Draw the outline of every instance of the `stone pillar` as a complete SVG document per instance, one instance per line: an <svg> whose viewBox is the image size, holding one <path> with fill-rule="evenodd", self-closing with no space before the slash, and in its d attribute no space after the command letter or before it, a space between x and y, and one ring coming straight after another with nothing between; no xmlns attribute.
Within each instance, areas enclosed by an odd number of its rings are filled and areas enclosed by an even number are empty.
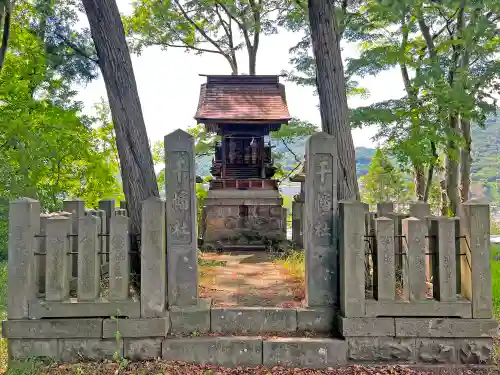
<svg viewBox="0 0 500 375"><path fill-rule="evenodd" d="M302 224L303 220L302 217L303 203L295 201L292 204L292 240L298 248L303 248L302 233Z"/></svg>
<svg viewBox="0 0 500 375"><path fill-rule="evenodd" d="M335 138L323 132L313 134L306 142L306 168L307 172L305 182L305 253L306 261L305 270L306 276L306 301L309 306L334 306L338 304L338 285L339 281L338 264L338 210L337 185L338 163Z"/></svg>
<svg viewBox="0 0 500 375"><path fill-rule="evenodd" d="M106 265L108 261L109 257L109 225L109 221L104 210L97 210L97 216L100 220L99 232L101 235L99 239L99 250L102 254L99 255L100 270L100 274L103 273L104 269L102 266Z"/></svg>
<svg viewBox="0 0 500 375"><path fill-rule="evenodd" d="M197 237L196 233L197 225L197 207L195 191L195 181L194 140L192 136L181 130L176 130L165 137L164 143L166 162L165 174L166 190L167 238L168 292L168 302L170 306L198 305L198 274L197 251Z"/></svg>
<svg viewBox="0 0 500 375"><path fill-rule="evenodd" d="M403 271L407 276L404 281L408 281L404 286L404 291L403 295L411 301L421 301L426 299L426 292L427 288L426 281L425 268L426 238L428 231L426 221L412 217L402 220L402 234L406 237L405 245L408 265L403 264Z"/></svg>
<svg viewBox="0 0 500 375"><path fill-rule="evenodd" d="M166 309L166 269L165 226L165 202L157 197L149 197L142 205L141 240L141 317L145 318L152 317L163 317Z"/></svg>
<svg viewBox="0 0 500 375"><path fill-rule="evenodd" d="M409 211L410 217L414 217L419 219L423 219L428 216L430 216L430 205L427 203L420 201L416 201L411 203L410 202L410 206Z"/></svg>
<svg viewBox="0 0 500 375"><path fill-rule="evenodd" d="M71 213L72 234L78 234L78 223L79 219L85 215L85 202L82 200L64 200L63 203L63 211ZM78 250L78 237L70 237L70 251L74 253L68 257L69 269L68 273L68 277L71 282L74 277L77 277L77 268L78 260L77 256Z"/></svg>
<svg viewBox="0 0 500 375"><path fill-rule="evenodd" d="M377 203L377 216L380 217L388 217L388 215L394 212L394 203L392 202L379 202L381 203Z"/></svg>
<svg viewBox="0 0 500 375"><path fill-rule="evenodd" d="M35 265L34 253L37 251L37 240L34 236L39 234L40 226L40 202L27 198L21 198L10 203L9 213L8 256L8 305L7 307L8 319L27 319L29 315L28 307L30 302L36 298Z"/></svg>
<svg viewBox="0 0 500 375"><path fill-rule="evenodd" d="M94 301L98 299L100 290L100 262L99 249L100 241L98 236L101 226L100 217L89 214L79 219L78 240L78 269L77 296L79 301Z"/></svg>
<svg viewBox="0 0 500 375"><path fill-rule="evenodd" d="M62 216L53 216L47 220L46 229L46 274L45 299L48 301L66 301L69 297L69 280L68 276L70 263L66 260L69 258L68 252L69 250L70 240L68 236L72 230L72 219Z"/></svg>
<svg viewBox="0 0 500 375"><path fill-rule="evenodd" d="M35 273L36 271L35 279L37 283L36 290L37 293L44 294L45 292L45 283L46 261L46 255L40 255L35 257ZM39 254L46 254L46 243L45 239L46 233L46 226L47 220L53 215L47 214L40 214L40 228L39 232L42 237L38 243L38 250Z"/></svg>
<svg viewBox="0 0 500 375"><path fill-rule="evenodd" d="M99 209L105 211L105 216L107 232L109 235L110 219L113 215L114 217L116 204L115 200L111 199L109 200L103 200L99 201ZM105 244L106 244L105 248L107 252L109 252L110 246L110 236L106 237L104 237ZM109 254L104 258L108 263L109 261Z"/></svg>
<svg viewBox="0 0 500 375"><path fill-rule="evenodd" d="M471 285L469 286L472 296L472 310L473 318L492 318L492 282L490 258L490 210L489 205L474 201L468 201L463 204L463 209L464 213L463 218L465 221L465 234L467 241L467 246L462 249L462 253L467 253L468 263L466 256L461 256L462 260L462 275L465 268L469 269L469 263L472 270L471 275ZM462 276L462 283L463 289L466 278Z"/></svg>
<svg viewBox="0 0 500 375"><path fill-rule="evenodd" d="M127 300L129 295L129 258L130 247L129 230L129 218L121 215L116 215L113 211L113 215L110 219L109 234L109 253L110 262L109 273L109 299L113 301Z"/></svg>
<svg viewBox="0 0 500 375"><path fill-rule="evenodd" d="M396 279L395 274L396 269L395 264L394 220L384 217L375 219L375 232L377 247L374 262L376 271L374 274L374 284L375 298L380 301L394 301L396 294L396 288L395 283Z"/></svg>
<svg viewBox="0 0 500 375"><path fill-rule="evenodd" d="M457 300L456 267L457 258L456 255L456 218L439 217L431 220L432 232L436 234L435 244L435 248L433 276L433 292L436 299L446 302L453 302Z"/></svg>
<svg viewBox="0 0 500 375"><path fill-rule="evenodd" d="M340 270L340 309L343 317L363 317L365 314L365 228L363 219L364 215L365 205L360 202L356 202L340 201L340 208Z"/></svg>

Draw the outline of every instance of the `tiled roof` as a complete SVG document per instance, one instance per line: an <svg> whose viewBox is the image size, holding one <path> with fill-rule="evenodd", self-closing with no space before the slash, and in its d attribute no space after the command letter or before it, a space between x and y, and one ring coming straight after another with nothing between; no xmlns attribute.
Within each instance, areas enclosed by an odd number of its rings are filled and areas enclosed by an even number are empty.
<svg viewBox="0 0 500 375"><path fill-rule="evenodd" d="M233 120L242 121L267 121L285 123L291 118L287 106L284 85L280 84L277 76L207 76L207 83L201 85L198 109L194 118L201 123L229 121Z"/></svg>

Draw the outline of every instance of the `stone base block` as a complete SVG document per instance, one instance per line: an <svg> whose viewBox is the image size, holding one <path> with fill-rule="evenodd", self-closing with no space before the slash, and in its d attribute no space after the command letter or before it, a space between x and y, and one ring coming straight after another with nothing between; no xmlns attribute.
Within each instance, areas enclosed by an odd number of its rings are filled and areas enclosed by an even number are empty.
<svg viewBox="0 0 500 375"><path fill-rule="evenodd" d="M102 319L51 319L49 320L8 320L3 322L2 335L7 338L33 339L82 338L102 338Z"/></svg>
<svg viewBox="0 0 500 375"><path fill-rule="evenodd" d="M217 332L233 334L250 334L284 332L295 332L297 329L297 313L296 309L278 308L254 307L246 307L242 308L211 308L211 332Z"/></svg>
<svg viewBox="0 0 500 375"><path fill-rule="evenodd" d="M348 349L348 358L350 363L361 363L365 362L376 363L397 363L431 365L468 364L490 364L492 361L491 355L493 346L491 338L460 339L448 338L425 338L419 337L415 338L411 337L404 338L388 337L347 337Z"/></svg>
<svg viewBox="0 0 500 375"><path fill-rule="evenodd" d="M54 339L50 340L42 340L20 339L8 339L8 355L10 360L25 360L31 358L45 358L49 359L54 358L54 359L59 357L58 348L58 340Z"/></svg>
<svg viewBox="0 0 500 375"><path fill-rule="evenodd" d="M208 333L210 330L210 315L211 299L199 299L197 306L185 306L181 307L171 306L169 311L171 332L173 334L179 334Z"/></svg>
<svg viewBox="0 0 500 375"><path fill-rule="evenodd" d="M362 336L395 336L395 322L394 318L351 318L339 317L338 320L339 331L341 335L345 337Z"/></svg>
<svg viewBox="0 0 500 375"><path fill-rule="evenodd" d="M328 338L278 338L263 341L263 366L270 366L298 367L315 368L322 368L342 365L346 364L347 350L347 341Z"/></svg>
<svg viewBox="0 0 500 375"><path fill-rule="evenodd" d="M325 307L306 307L302 308L297 308L297 321L298 331L303 331L319 333L329 333L335 331L335 319L336 313L333 308Z"/></svg>
<svg viewBox="0 0 500 375"><path fill-rule="evenodd" d="M385 301L367 300L365 303L365 316L370 317L384 316L415 317L423 316L432 317L449 317L472 318L472 309L470 301L465 300L461 300L454 302L443 302L432 300L425 301L411 302L401 300L391 301Z"/></svg>
<svg viewBox="0 0 500 375"><path fill-rule="evenodd" d="M140 318L140 302L131 300L111 302L83 302L72 299L67 302L54 302L38 300L29 304L29 314L31 319L52 318L72 318L95 317L104 317L117 316L133 318Z"/></svg>
<svg viewBox="0 0 500 375"><path fill-rule="evenodd" d="M443 319L435 318L431 319L427 318L395 318L395 335L399 337L431 337L454 338L479 337L493 337L497 335L498 331L498 322L493 319Z"/></svg>
<svg viewBox="0 0 500 375"><path fill-rule="evenodd" d="M103 338L115 338L118 332L122 338L133 338L156 337L166 337L169 331L170 325L170 320L167 312L167 317L163 318L125 319L107 319L103 321Z"/></svg>
<svg viewBox="0 0 500 375"><path fill-rule="evenodd" d="M238 337L207 337L187 338L167 339L163 341L162 352L162 359L169 360L181 361L200 364L211 364L229 367L248 366L256 366L262 364L262 340L257 337Z"/></svg>
<svg viewBox="0 0 500 375"><path fill-rule="evenodd" d="M162 339L124 339L124 356L129 359L133 361L138 361L151 360L161 358Z"/></svg>
<svg viewBox="0 0 500 375"><path fill-rule="evenodd" d="M59 358L62 362L67 363L86 361L90 360L93 361L97 361L106 359L110 360L116 357L120 358L123 357L123 341L91 339L66 339L62 340L59 340Z"/></svg>

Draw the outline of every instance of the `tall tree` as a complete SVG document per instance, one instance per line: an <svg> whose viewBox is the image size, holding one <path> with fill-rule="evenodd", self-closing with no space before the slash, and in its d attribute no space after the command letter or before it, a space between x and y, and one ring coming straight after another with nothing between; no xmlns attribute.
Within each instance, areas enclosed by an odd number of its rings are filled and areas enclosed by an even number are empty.
<svg viewBox="0 0 500 375"><path fill-rule="evenodd" d="M117 148L120 159L120 165L125 195L131 220L131 230L135 233L140 233L141 213L141 206L143 201L152 196L159 196L152 156L150 148L130 55L126 42L122 21L115 0L102 1L96 0L82 0L88 18L97 53L99 64L106 86L110 108L115 129Z"/></svg>
<svg viewBox="0 0 500 375"><path fill-rule="evenodd" d="M350 127L348 121L348 111L345 79L340 47L340 37L341 31L335 12L333 0L308 0L308 8L311 36L317 72L316 81L320 103L320 109L323 131L334 136L336 140L338 157L339 175L338 185L339 189L339 199L360 199L356 173L355 151Z"/></svg>
<svg viewBox="0 0 500 375"><path fill-rule="evenodd" d="M138 0L133 2L134 8L132 16L125 18L126 28L134 49L139 52L144 46L156 45L165 49L180 48L199 54L208 53L222 56L229 64L232 74L240 73L236 53L242 49L246 49L248 58L248 72L251 76L256 74L257 66L257 53L259 48L261 35L276 33L277 29L272 15L283 6L284 0L183 0L161 1Z"/></svg>
<svg viewBox="0 0 500 375"><path fill-rule="evenodd" d="M0 0L0 71L1 73L7 51L10 34L11 22L13 5L13 1L9 0Z"/></svg>

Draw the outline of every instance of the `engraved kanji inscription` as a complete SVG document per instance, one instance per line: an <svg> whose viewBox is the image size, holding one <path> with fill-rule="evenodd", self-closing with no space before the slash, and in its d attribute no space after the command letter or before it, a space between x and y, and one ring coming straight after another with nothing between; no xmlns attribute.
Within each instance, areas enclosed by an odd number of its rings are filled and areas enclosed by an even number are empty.
<svg viewBox="0 0 500 375"><path fill-rule="evenodd" d="M324 158L320 161L319 166L319 170L315 174L320 176L320 184L323 185L325 184L327 175L331 174L332 170L329 166L329 161L325 158Z"/></svg>
<svg viewBox="0 0 500 375"><path fill-rule="evenodd" d="M189 168L189 164L187 160L186 155L184 152L180 152L179 154L178 152L178 158L175 163L174 174L176 175L177 183L180 184L182 183L184 177L189 171L188 166Z"/></svg>
<svg viewBox="0 0 500 375"><path fill-rule="evenodd" d="M333 203L331 194L326 192L319 192L317 200L318 206L321 212L328 212L332 210L332 203Z"/></svg>
<svg viewBox="0 0 500 375"><path fill-rule="evenodd" d="M189 233L189 228L186 224L185 222L178 220L171 227L171 234L174 238L178 239L186 237L184 236L189 236L190 232Z"/></svg>
<svg viewBox="0 0 500 375"><path fill-rule="evenodd" d="M174 211L187 211L189 208L189 201L188 192L186 191L179 191L174 193L172 200L172 204Z"/></svg>
<svg viewBox="0 0 500 375"><path fill-rule="evenodd" d="M314 226L313 231L314 235L320 237L330 237L331 235L331 231L329 225L326 223L321 223L319 222Z"/></svg>

